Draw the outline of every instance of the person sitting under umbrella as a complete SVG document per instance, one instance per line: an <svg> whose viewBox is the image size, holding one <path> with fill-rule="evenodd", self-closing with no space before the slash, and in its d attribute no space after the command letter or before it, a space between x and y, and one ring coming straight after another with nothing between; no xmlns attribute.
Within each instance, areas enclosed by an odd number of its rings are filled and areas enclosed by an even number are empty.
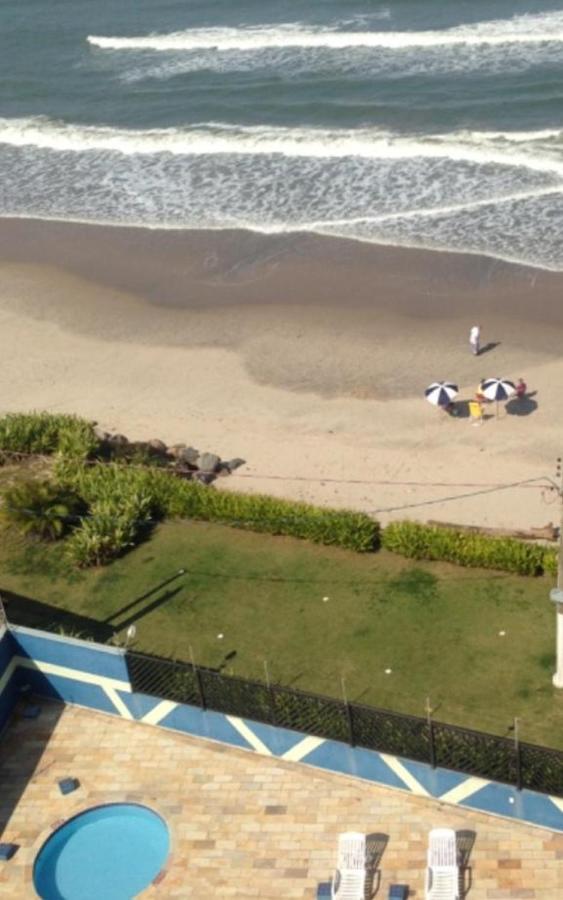
<svg viewBox="0 0 563 900"><path fill-rule="evenodd" d="M484 394L483 391L483 384L486 379L481 379L475 393L475 399L478 403L483 404L490 402Z"/></svg>
<svg viewBox="0 0 563 900"><path fill-rule="evenodd" d="M499 378L488 378L483 381L481 387L481 391L487 401L496 402L497 412L497 419L499 415L499 403L505 401L515 394L515 385L507 379Z"/></svg>
<svg viewBox="0 0 563 900"><path fill-rule="evenodd" d="M520 377L518 381L515 386L515 390L516 398L520 400L526 397L527 390L527 386L523 379Z"/></svg>

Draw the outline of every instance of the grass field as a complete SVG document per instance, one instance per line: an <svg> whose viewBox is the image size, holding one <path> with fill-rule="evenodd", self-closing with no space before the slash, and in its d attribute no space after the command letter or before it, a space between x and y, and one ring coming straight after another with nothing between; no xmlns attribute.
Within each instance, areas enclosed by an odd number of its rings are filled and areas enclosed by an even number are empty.
<svg viewBox="0 0 563 900"><path fill-rule="evenodd" d="M64 560L63 546L28 543L10 531L0 533L0 591L21 594L38 602L7 601L8 616L16 623L63 629L64 633L108 640L116 632L121 641L129 624L137 625L135 648L185 660L193 653L198 663L243 676L264 679L266 662L272 681L340 697L343 677L351 700L423 715L428 697L437 719L506 735L515 717L519 717L521 739L563 748L563 694L551 686L554 665L555 615L549 596L551 578L532 579L432 563L414 563L382 551L373 555L316 546L292 539L258 535L211 524L179 522L159 526L148 541L104 570L73 571Z"/></svg>

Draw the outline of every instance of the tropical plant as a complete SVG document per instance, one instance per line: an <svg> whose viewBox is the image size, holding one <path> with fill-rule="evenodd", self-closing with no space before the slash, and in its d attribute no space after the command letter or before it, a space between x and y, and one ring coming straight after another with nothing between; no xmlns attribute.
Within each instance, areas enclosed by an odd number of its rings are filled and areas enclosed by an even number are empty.
<svg viewBox="0 0 563 900"><path fill-rule="evenodd" d="M50 454L59 453L67 458L84 459L94 454L99 445L91 423L73 415L33 412L31 413L11 413L0 418L0 451L31 454Z"/></svg>
<svg viewBox="0 0 563 900"><path fill-rule="evenodd" d="M16 527L25 535L32 535L47 540L55 540L63 536L78 520L83 506L78 497L67 488L48 481L31 480L17 484L4 492L0 509L2 517L7 523Z"/></svg>
<svg viewBox="0 0 563 900"><path fill-rule="evenodd" d="M151 525L151 510L150 497L133 494L122 501L103 499L96 500L91 506L89 515L84 517L81 524L70 537L67 543L67 551L71 560L80 567L105 564L128 550L136 544L142 535Z"/></svg>
<svg viewBox="0 0 563 900"><path fill-rule="evenodd" d="M555 549L546 547L544 548L543 567L545 573L551 575L556 576L558 571L559 557L558 551Z"/></svg>

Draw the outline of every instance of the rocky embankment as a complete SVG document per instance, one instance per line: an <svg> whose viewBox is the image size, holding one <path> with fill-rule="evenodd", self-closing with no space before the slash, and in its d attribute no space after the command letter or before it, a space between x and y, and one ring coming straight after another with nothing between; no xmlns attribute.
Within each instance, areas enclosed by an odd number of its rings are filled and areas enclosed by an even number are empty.
<svg viewBox="0 0 563 900"><path fill-rule="evenodd" d="M236 469L245 464L245 460L238 458L223 461L217 454L207 451L202 451L182 443L167 446L161 439L152 439L145 441L131 441L123 434L112 434L103 430L96 424L93 431L100 442L99 454L104 460L126 460L133 464L146 464L157 465L168 469L175 475L209 484L219 477L229 475Z"/></svg>

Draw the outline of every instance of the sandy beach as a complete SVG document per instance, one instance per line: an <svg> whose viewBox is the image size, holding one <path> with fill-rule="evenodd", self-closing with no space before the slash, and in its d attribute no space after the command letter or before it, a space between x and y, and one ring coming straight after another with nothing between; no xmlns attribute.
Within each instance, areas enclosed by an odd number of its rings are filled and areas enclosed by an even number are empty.
<svg viewBox="0 0 563 900"><path fill-rule="evenodd" d="M263 236L248 232L175 232L5 219L0 222L0 411L41 409L79 413L134 439L159 437L170 443L181 441L228 457L242 456L248 463L223 484L230 489L265 492L324 504L368 510L383 520L405 517L518 528L538 527L559 518L554 494L545 488L562 450L563 384L563 276L483 257L383 247L304 234ZM458 381L461 399L472 396L481 377L524 377L533 396L517 415L502 410L477 428L466 418L450 419L424 401L423 390L435 378ZM468 332L475 320L481 324L484 348L477 359L469 353ZM492 488L530 480L528 484L497 491Z"/></svg>

